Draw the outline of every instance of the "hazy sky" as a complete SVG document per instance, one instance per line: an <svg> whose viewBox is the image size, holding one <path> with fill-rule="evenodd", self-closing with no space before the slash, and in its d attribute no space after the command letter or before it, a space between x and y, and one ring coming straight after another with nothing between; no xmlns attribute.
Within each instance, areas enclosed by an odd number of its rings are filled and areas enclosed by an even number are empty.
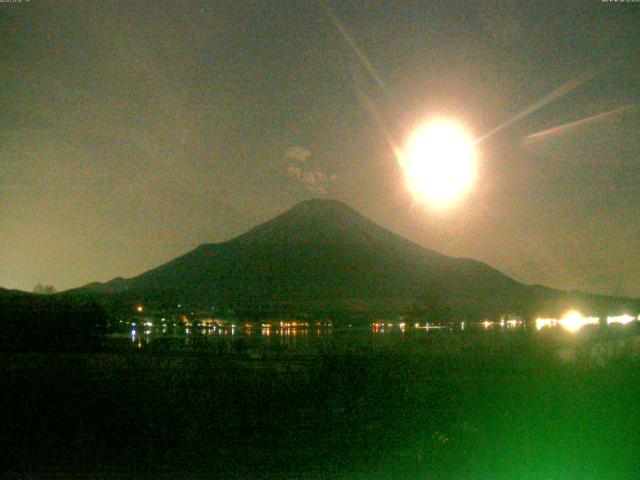
<svg viewBox="0 0 640 480"><path fill-rule="evenodd" d="M603 3L599 0L547 2L500 2L336 1L329 3L385 83L390 94L383 94L316 1L52 2L0 3L0 286L30 290L39 281L62 289L139 274L203 243L226 240L310 197L341 199L386 228L443 253L480 259L524 282L640 297L640 110L635 108L524 144L527 135L640 101L640 3ZM587 72L598 72L594 78L481 144L479 176L472 192L455 208L438 213L416 203L407 189L401 170L383 134L355 92L357 84L366 92L396 140L402 143L416 126L435 114L451 115L480 137L560 86Z"/></svg>

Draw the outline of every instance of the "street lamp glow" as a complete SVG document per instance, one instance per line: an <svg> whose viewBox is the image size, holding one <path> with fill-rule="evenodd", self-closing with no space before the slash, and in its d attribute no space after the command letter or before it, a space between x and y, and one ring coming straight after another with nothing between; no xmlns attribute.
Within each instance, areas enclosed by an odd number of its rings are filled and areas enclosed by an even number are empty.
<svg viewBox="0 0 640 480"><path fill-rule="evenodd" d="M565 329L571 332L574 332L586 325L593 324L597 324L599 320L597 317L585 317L578 312L573 310L566 313L558 323Z"/></svg>
<svg viewBox="0 0 640 480"><path fill-rule="evenodd" d="M627 314L622 314L624 315L616 316L611 316L607 317L607 324L618 323L625 325L626 324L631 322L635 320L635 317L632 316Z"/></svg>

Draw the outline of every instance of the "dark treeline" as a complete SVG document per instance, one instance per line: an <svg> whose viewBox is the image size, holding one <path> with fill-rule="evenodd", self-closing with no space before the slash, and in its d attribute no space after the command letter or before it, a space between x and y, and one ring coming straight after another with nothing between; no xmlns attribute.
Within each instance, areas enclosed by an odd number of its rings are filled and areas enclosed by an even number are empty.
<svg viewBox="0 0 640 480"><path fill-rule="evenodd" d="M0 350L5 351L91 351L100 347L106 330L107 316L103 308L93 301L80 301L61 295L37 295L13 292L7 293L0 294Z"/></svg>

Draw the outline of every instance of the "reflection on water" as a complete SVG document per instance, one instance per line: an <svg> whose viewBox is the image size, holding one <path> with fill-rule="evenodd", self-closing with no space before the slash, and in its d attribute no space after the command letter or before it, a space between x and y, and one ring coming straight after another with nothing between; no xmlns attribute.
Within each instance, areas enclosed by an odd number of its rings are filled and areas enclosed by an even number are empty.
<svg viewBox="0 0 640 480"><path fill-rule="evenodd" d="M288 348L318 344L318 339L337 338L346 339L345 344L356 335L358 339L369 338L374 343L376 337L391 337L402 338L406 335L418 336L442 333L455 334L486 331L505 332L523 330L535 326L535 331L558 328L568 332L576 332L588 325L598 325L600 321L599 317L585 316L575 310L571 310L560 318L538 318L530 324L518 317L504 317L499 320L486 320L478 322L461 321L457 322L407 322L403 317L393 320L376 320L367 325L358 326L350 324L338 327L328 322L273 321L266 323L214 320L209 320L194 322L172 322L166 318L134 322L123 322L123 328L129 327L127 332L131 345L137 348L159 341L183 342L184 345L200 345L213 341L230 345L244 342L250 349L252 345L268 345ZM606 317L606 325L617 324L626 325L639 319L635 316L624 314Z"/></svg>
<svg viewBox="0 0 640 480"><path fill-rule="evenodd" d="M142 324L134 322L130 322L131 329L126 333L131 345L138 349L147 344L162 342L174 345L181 343L186 346L192 346L209 344L230 346L243 344L249 348L255 344L285 347L289 349L308 339L327 338L332 336L334 327L323 324L316 326L303 326L297 325L293 327L289 323L281 325L239 323L227 324L218 324L192 323L188 325L163 321L158 326L149 321ZM140 329L140 325L145 325L144 329ZM361 333L367 329L360 328ZM112 338L118 338L116 333Z"/></svg>

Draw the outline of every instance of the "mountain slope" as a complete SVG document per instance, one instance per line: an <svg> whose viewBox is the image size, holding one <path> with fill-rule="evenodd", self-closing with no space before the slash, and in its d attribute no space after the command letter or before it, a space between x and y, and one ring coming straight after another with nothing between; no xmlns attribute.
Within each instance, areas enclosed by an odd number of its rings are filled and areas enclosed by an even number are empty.
<svg viewBox="0 0 640 480"><path fill-rule="evenodd" d="M131 279L115 279L105 284L91 284L75 292L106 293L121 300L143 299L147 302L170 304L180 302L198 305L225 305L243 310L278 311L294 306L298 308L336 308L352 310L387 310L407 309L417 303L428 301L435 295L452 308L473 315L496 314L501 312L525 310L531 299L531 287L521 284L483 263L468 259L448 257L409 241L377 225L342 203L329 200L310 200L301 203L283 214L227 242L202 245L182 256Z"/></svg>

